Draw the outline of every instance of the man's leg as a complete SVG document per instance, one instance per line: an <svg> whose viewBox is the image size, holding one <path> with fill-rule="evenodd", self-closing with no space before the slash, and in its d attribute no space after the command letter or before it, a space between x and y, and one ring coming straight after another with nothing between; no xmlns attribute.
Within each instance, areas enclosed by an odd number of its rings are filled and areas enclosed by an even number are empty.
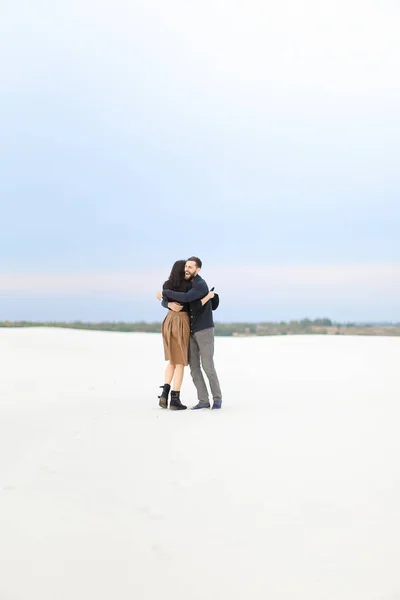
<svg viewBox="0 0 400 600"><path fill-rule="evenodd" d="M197 342L194 336L192 334L190 337L189 352L189 358L190 370L193 381L195 386L197 390L197 394L198 398L200 404L209 404L208 392L203 375L200 364L200 350Z"/></svg>
<svg viewBox="0 0 400 600"><path fill-rule="evenodd" d="M194 335L200 355L202 367L208 378L210 385L214 403L221 403L222 397L220 386L214 363L214 328L209 328L196 333Z"/></svg>

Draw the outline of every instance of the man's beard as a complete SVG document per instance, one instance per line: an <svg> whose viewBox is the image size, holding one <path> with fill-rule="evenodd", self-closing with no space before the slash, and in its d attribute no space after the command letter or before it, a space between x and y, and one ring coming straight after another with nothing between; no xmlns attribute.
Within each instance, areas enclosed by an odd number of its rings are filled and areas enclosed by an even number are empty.
<svg viewBox="0 0 400 600"><path fill-rule="evenodd" d="M187 273L185 273L185 280L190 281L194 279L195 275L193 272L193 274Z"/></svg>

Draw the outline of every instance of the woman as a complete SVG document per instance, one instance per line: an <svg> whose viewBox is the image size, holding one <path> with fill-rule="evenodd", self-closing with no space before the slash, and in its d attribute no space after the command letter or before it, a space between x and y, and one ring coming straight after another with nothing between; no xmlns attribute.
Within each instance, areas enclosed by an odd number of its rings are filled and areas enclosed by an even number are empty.
<svg viewBox="0 0 400 600"><path fill-rule="evenodd" d="M165 374L165 382L162 393L159 397L159 405L163 408L168 408L168 399L171 388L171 383L173 379L173 390L171 393L170 410L185 410L187 407L183 405L180 400L180 392L184 374L184 367L188 365L190 332L189 313L189 306L186 302L179 313L169 309L166 317L162 325L162 333L164 348L165 360L169 361ZM192 286L191 282L185 280L185 260L179 260L174 263L169 278L163 285L163 289L168 289L176 291L187 292ZM203 305L215 295L211 292L197 303Z"/></svg>

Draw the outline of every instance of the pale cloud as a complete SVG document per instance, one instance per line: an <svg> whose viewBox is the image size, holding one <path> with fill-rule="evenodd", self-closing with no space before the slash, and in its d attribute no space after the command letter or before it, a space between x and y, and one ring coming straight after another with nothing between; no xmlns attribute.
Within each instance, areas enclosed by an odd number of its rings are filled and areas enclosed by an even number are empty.
<svg viewBox="0 0 400 600"><path fill-rule="evenodd" d="M128 272L124 273L100 272L96 273L42 274L10 274L2 275L0 279L0 292L7 293L68 294L80 295L93 294L106 294L110 293L135 297L147 295L152 284L154 290L161 280L161 276L156 277L155 273L143 272Z"/></svg>
<svg viewBox="0 0 400 600"><path fill-rule="evenodd" d="M225 304L235 304L241 299L248 306L259 305L261 299L277 300L289 297L294 302L310 299L335 299L339 301L366 301L372 300L381 302L383 310L386 302L400 302L400 264L372 265L259 265L224 266L209 268L202 273L207 282L223 295ZM68 274L4 274L0 276L0 294L22 294L92 296L111 295L115 297L138 299L152 299L167 275L157 270Z"/></svg>
<svg viewBox="0 0 400 600"><path fill-rule="evenodd" d="M207 96L213 99L223 123L224 117L223 103L218 106L218 100L246 108L246 123L250 100L254 119L264 111L265 103L285 110L289 102L292 114L308 112L316 118L323 99L324 113L330 101L337 117L349 110L357 115L383 98L394 108L400 92L393 82L393 74L399 66L400 48L398 37L399 4L380 0L339 0L322 2L318 0L287 0L280 2L269 0L204 0L201 4L188 0L158 0L114 1L72 0L66 4L40 0L34 4L27 3L21 15L20 7L10 8L4 19L0 44L12 45L16 30L26 35L27 44L34 42L37 51L51 44L59 60L64 56L77 61L77 70L90 59L91 76L106 74L108 84L118 81L117 91L136 101L141 92L137 85L137 71L135 65L139 59L147 72L140 87L149 93L146 97L148 102L158 77L179 85L180 98L195 100L198 91L203 101ZM11 74L15 64L26 58L20 50L12 54L7 64ZM175 102L177 115L181 112L180 102ZM208 113L208 106L203 102L203 115ZM258 101L258 110L254 110L254 98ZM168 91L162 101L169 103ZM386 95L391 91L391 101Z"/></svg>

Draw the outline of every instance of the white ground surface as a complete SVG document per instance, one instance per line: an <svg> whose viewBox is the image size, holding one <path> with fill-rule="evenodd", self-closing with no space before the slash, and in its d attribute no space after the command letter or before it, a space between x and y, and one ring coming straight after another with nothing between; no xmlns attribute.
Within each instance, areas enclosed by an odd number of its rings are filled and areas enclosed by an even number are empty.
<svg viewBox="0 0 400 600"><path fill-rule="evenodd" d="M0 600L208 600L212 599L329 600L400 600L400 339L345 337L216 338L216 359L224 395L224 410L175 413L158 409L156 397L164 369L161 336L54 330L0 330ZM188 372L182 398L192 405L197 401Z"/></svg>

